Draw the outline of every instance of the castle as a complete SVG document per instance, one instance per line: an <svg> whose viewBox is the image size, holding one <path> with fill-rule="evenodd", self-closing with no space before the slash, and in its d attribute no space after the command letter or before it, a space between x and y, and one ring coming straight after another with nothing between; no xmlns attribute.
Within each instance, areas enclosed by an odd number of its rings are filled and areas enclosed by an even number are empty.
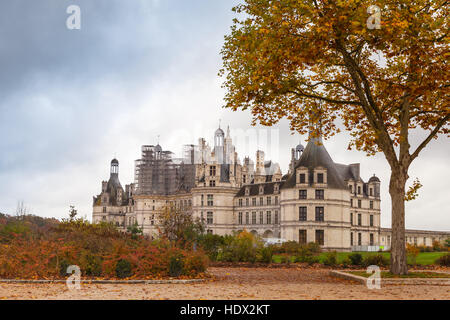
<svg viewBox="0 0 450 320"><path fill-rule="evenodd" d="M340 164L333 161L320 138L311 138L305 148L300 144L291 150L291 160L288 173L282 176L279 164L266 160L263 151L256 151L256 163L246 156L241 164L232 141L228 127L227 134L219 127L215 132L213 149L200 137L198 145L185 145L182 159L175 158L172 152L163 150L159 145L143 145L141 159L135 161L135 181L123 188L119 180L119 162L115 158L111 162L110 180L102 182L102 192L93 199L93 222L111 222L124 231L130 226L136 224L150 237L158 237L158 214L168 206L175 206L181 210L187 210L205 223L207 232L222 235L245 229L264 238L278 238L297 241L301 243L317 242L326 250L340 251L389 249L390 245L390 229L380 227L380 180L374 175L365 182L360 175L360 164ZM407 230L406 241L420 245L431 245L433 241L443 241L450 236L450 232Z"/></svg>

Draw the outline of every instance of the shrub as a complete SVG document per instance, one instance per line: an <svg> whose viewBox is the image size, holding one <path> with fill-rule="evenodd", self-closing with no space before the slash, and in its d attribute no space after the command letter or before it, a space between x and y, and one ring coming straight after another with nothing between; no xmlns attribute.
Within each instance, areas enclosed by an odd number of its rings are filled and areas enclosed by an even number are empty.
<svg viewBox="0 0 450 320"><path fill-rule="evenodd" d="M131 264L128 260L122 259L121 259L117 262L116 266L115 271L117 277L120 278L127 278L132 276L131 265Z"/></svg>
<svg viewBox="0 0 450 320"><path fill-rule="evenodd" d="M259 250L263 247L262 241L254 236L250 233L245 230L234 236L231 236L225 239L225 244L219 248L217 256L217 261L240 262L249 262L254 263L257 259L257 254Z"/></svg>
<svg viewBox="0 0 450 320"><path fill-rule="evenodd" d="M169 276L174 277L178 277L183 274L184 268L184 260L182 255L180 254L174 254L176 255L172 255L169 259Z"/></svg>
<svg viewBox="0 0 450 320"><path fill-rule="evenodd" d="M70 263L65 259L63 259L63 260L59 262L59 272L60 276L64 277L68 275L67 270L70 265L73 265Z"/></svg>
<svg viewBox="0 0 450 320"><path fill-rule="evenodd" d="M331 251L333 252L327 252L324 257L323 262L324 265L329 266L335 266L337 263L337 255L336 251Z"/></svg>
<svg viewBox="0 0 450 320"><path fill-rule="evenodd" d="M420 249L417 246L408 244L406 246L406 250L407 256L411 259L411 263L414 265L416 265L416 259L419 253L420 253Z"/></svg>
<svg viewBox="0 0 450 320"><path fill-rule="evenodd" d="M216 261L219 250L219 248L225 244L226 239L225 237L213 234L204 234L206 235L202 235L199 239L199 246L204 249L206 253L211 260Z"/></svg>
<svg viewBox="0 0 450 320"><path fill-rule="evenodd" d="M358 266L362 264L363 258L361 254L359 253L353 253L348 256L348 257L352 265L356 265Z"/></svg>
<svg viewBox="0 0 450 320"><path fill-rule="evenodd" d="M318 256L321 251L321 249L319 245L315 243L312 242L305 245L302 245L298 251L298 253L294 260L297 262L305 262L309 264L311 264L319 262L319 258Z"/></svg>
<svg viewBox="0 0 450 320"><path fill-rule="evenodd" d="M177 247L172 243L162 240L151 241L142 236L134 237L130 234L120 232L113 226L106 223L93 224L81 219L71 221L59 222L53 225L53 220L48 224L42 223L42 230L31 224L25 234L12 236L7 244L0 244L0 278L12 278L33 279L40 278L49 279L64 278L68 276L67 267L71 265L79 266L83 276L100 276L110 278L160 278L176 274L194 276L205 271L208 259L202 250L194 251ZM181 257L180 264L185 266L180 273L177 269L175 263L170 264L172 255ZM1 222L0 228L8 222Z"/></svg>
<svg viewBox="0 0 450 320"><path fill-rule="evenodd" d="M304 248L308 251L313 254L318 254L322 252L321 248L319 244L315 242L309 242Z"/></svg>
<svg viewBox="0 0 450 320"><path fill-rule="evenodd" d="M290 264L291 262L291 257L288 255L284 254L280 256L281 263Z"/></svg>
<svg viewBox="0 0 450 320"><path fill-rule="evenodd" d="M85 275L92 276L100 276L102 272L102 260L100 256L92 254L85 250L81 253L81 254L79 262L79 266Z"/></svg>
<svg viewBox="0 0 450 320"><path fill-rule="evenodd" d="M433 248L429 246L427 246L423 245L419 247L419 251L422 252L432 252L433 250Z"/></svg>
<svg viewBox="0 0 450 320"><path fill-rule="evenodd" d="M363 265L366 267L372 265L376 265L380 267L389 265L389 260L382 254L372 254L374 255L369 255L364 258L362 264Z"/></svg>
<svg viewBox="0 0 450 320"><path fill-rule="evenodd" d="M444 249L442 245L439 241L435 240L436 241L433 241L432 245L433 251L444 251Z"/></svg>
<svg viewBox="0 0 450 320"><path fill-rule="evenodd" d="M440 266L445 266L449 267L450 265L450 253L448 253L438 258L435 262L435 264L442 265Z"/></svg>
<svg viewBox="0 0 450 320"><path fill-rule="evenodd" d="M294 241L288 241L286 242L285 242L275 248L275 252L281 254L285 253L286 254L290 254L292 255L297 254L302 247L298 242Z"/></svg>
<svg viewBox="0 0 450 320"><path fill-rule="evenodd" d="M318 256L307 256L304 258L304 262L308 263L309 265L313 265L313 264L321 262L320 261L320 260Z"/></svg>
<svg viewBox="0 0 450 320"><path fill-rule="evenodd" d="M352 264L351 260L347 257L343 259L342 264L343 267L347 267Z"/></svg>
<svg viewBox="0 0 450 320"><path fill-rule="evenodd" d="M184 269L186 274L191 274L196 275L196 274L205 272L207 268L208 264L208 257L203 254L192 254L187 257L186 256Z"/></svg>
<svg viewBox="0 0 450 320"><path fill-rule="evenodd" d="M273 247L271 246L266 246L268 247L261 246L257 252L257 261L259 262L270 263L272 262L273 254Z"/></svg>
<svg viewBox="0 0 450 320"><path fill-rule="evenodd" d="M310 254L305 254L303 255L299 255L295 257L295 262L307 263L310 265L315 264L313 263L318 263L320 262L320 258L318 256Z"/></svg>

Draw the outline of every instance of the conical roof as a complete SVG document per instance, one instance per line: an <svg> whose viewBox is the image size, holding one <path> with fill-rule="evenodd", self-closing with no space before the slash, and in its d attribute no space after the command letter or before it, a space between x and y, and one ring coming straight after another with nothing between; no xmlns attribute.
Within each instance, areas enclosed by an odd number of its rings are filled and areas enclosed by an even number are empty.
<svg viewBox="0 0 450 320"><path fill-rule="evenodd" d="M296 163L295 168L301 167L305 167L309 169L309 181L312 182L313 170L319 166L327 169L327 183L329 188L342 189L347 189L343 179L339 174L336 164L335 164L324 146L321 138L311 138L309 141L300 158ZM295 178L296 178L294 169L294 172L287 180L283 187L285 188L294 187L296 183Z"/></svg>

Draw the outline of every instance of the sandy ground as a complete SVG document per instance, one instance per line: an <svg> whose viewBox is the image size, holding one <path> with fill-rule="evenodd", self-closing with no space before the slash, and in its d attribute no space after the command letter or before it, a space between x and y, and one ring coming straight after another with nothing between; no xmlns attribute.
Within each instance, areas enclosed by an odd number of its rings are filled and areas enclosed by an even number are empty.
<svg viewBox="0 0 450 320"><path fill-rule="evenodd" d="M210 268L209 272L215 276L215 280L203 283L183 284L83 284L80 290L69 290L65 284L0 284L0 299L143 299L185 299L189 300L206 299L292 299L300 300L305 299L441 299L450 300L450 286L409 285L387 285L378 290L369 290L363 285L352 281L337 279L329 276L327 269L304 269L288 268L284 269L252 268Z"/></svg>

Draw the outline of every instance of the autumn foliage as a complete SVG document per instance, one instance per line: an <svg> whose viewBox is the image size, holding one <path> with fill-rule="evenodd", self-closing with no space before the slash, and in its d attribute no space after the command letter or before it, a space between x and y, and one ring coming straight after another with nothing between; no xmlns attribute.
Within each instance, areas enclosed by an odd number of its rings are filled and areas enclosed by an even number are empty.
<svg viewBox="0 0 450 320"><path fill-rule="evenodd" d="M69 265L76 265L80 267L83 277L94 278L120 278L143 279L157 279L176 276L185 278L202 276L206 269L208 261L207 256L200 250L195 251L179 248L166 241L151 241L142 236L136 237L117 231L114 226L107 224L92 224L81 219L71 221L66 221L49 226L45 226L46 232L42 233L38 230L20 233L10 232L2 232L11 224L21 224L20 221L12 220L0 226L0 278L43 279L61 279L67 276L66 270ZM174 268L173 261L178 261L178 268Z"/></svg>

